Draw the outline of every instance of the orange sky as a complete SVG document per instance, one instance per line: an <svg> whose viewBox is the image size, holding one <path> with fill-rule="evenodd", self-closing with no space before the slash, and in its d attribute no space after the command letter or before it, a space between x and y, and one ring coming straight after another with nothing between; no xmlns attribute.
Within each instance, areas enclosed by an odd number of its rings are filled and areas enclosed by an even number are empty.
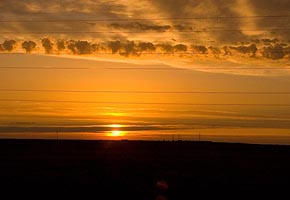
<svg viewBox="0 0 290 200"><path fill-rule="evenodd" d="M289 1L283 0L278 4L273 1L262 2L258 0L248 1L184 1L159 0L153 1L80 1L41 1L32 0L17 2L4 1L0 3L1 28L0 47L1 58L0 73L0 132L20 132L35 131L50 132L52 127L59 127L65 132L102 132L111 136L124 136L124 132L157 131L156 136L161 132L178 131L195 135L194 128L210 134L218 127L216 134L220 135L253 137L253 142L261 140L257 135L280 136L280 144L290 131L290 97L289 93L290 89L289 40ZM109 127L110 124L119 124L125 127ZM254 92L266 92L266 94L258 94Z"/></svg>

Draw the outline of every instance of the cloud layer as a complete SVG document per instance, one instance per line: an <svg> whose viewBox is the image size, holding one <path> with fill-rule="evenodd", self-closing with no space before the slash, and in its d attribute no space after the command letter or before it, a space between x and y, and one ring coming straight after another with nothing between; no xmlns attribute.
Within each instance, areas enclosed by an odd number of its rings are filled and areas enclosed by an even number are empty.
<svg viewBox="0 0 290 200"><path fill-rule="evenodd" d="M162 53L178 56L187 62L196 61L197 58L203 61L208 59L213 60L224 60L240 64L255 63L271 67L270 61L281 61L281 66L287 65L289 61L290 35L290 23L289 0L280 0L279 2L272 0L265 2L261 0L182 0L178 1L172 0L147 0L143 1L131 0L110 1L106 0L95 1L91 0L85 0L81 1L69 0L60 1L56 0L49 1L43 0L26 0L24 1L1 1L0 6L1 27L0 46L0 52L42 52L50 54L72 54L76 55L117 54L126 57L154 53Z"/></svg>
<svg viewBox="0 0 290 200"><path fill-rule="evenodd" d="M285 59L290 59L290 43L284 43L276 39L264 38L260 40L254 40L250 43L222 46L213 46L197 45L193 44L189 45L185 44L163 43L162 42L156 43L136 41L126 41L114 40L101 43L97 43L92 41L80 40L69 40L49 38L43 38L39 41L25 41L5 40L0 46L0 52L13 52L17 50L16 46L21 46L26 53L30 53L35 50L49 54L57 54L61 53L82 55L85 54L89 55L108 54L117 54L125 56L140 56L143 54L178 55L182 55L192 56L196 55L213 56L219 56L219 58L228 57L242 56L250 58L265 58L274 60Z"/></svg>
<svg viewBox="0 0 290 200"><path fill-rule="evenodd" d="M68 33L60 35L66 39L83 39L94 38L98 40L110 40L114 38L130 40L145 40L148 42L156 42L156 40L171 41L173 37L177 42L182 43L197 41L213 41L220 44L229 44L235 42L248 41L252 39L271 38L276 38L282 41L289 41L289 31L266 31L266 30L286 28L290 28L290 22L289 17L282 17L290 14L289 9L289 0L283 0L278 1L270 0L265 3L263 0L214 0L183 0L179 1L171 0L140 1L134 0L126 0L114 1L102 0L98 1L86 0L81 1L69 0L60 1L56 0L49 1L41 0L26 0L24 1L2 1L0 4L0 15L1 19L14 22L1 23L3 31L15 33L18 32L31 32L40 31L45 32L64 31ZM125 32L132 31L137 31L141 32L148 31L165 32L162 34L136 34L130 33L110 34L106 32L112 30L117 30ZM166 32L170 30L185 31L197 30L204 31L211 29L215 29L219 30L232 29L237 31L233 32L218 31L194 33ZM30 39L37 36L28 34L24 35L17 34L16 37ZM85 33L76 35L68 32L80 31ZM88 33L94 31L104 31L105 33L92 34ZM103 21L71 21L73 20L105 20ZM3 34L2 38L8 39L11 34L7 35ZM24 22L27 20L41 22ZM280 17L268 17L270 16L282 16ZM252 17L254 16L264 16L262 17Z"/></svg>

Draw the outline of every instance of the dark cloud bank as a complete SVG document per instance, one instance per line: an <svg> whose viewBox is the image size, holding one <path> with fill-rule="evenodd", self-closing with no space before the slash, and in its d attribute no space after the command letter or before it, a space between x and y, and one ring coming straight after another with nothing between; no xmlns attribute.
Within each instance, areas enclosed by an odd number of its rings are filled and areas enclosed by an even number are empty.
<svg viewBox="0 0 290 200"><path fill-rule="evenodd" d="M49 38L44 38L39 41L25 41L5 40L0 46L0 52L13 52L16 50L19 45L25 53L30 53L41 50L48 54L55 54L64 53L77 55L112 54L117 54L128 57L129 56L140 56L143 54L156 54L175 55L173 54L182 55L208 55L231 56L239 54L249 57L256 58L261 57L276 60L290 57L290 44L279 42L279 40L275 39L264 38L260 40L257 39L250 44L221 46L221 47L198 45L193 44L189 45L185 44L155 43L135 41L123 41L117 40L100 43L96 43L84 40L68 40L60 39L60 40Z"/></svg>
<svg viewBox="0 0 290 200"><path fill-rule="evenodd" d="M262 58L276 60L289 58L290 38L289 31L279 31L245 32L244 29L281 29L290 27L289 12L290 0L213 0L157 0L140 2L136 0L120 1L99 1L85 0L81 1L69 0L53 0L49 1L43 0L27 0L23 1L4 1L0 3L0 17L4 20L21 20L16 23L1 23L3 32L33 32L41 31L46 36L24 35L3 35L0 47L0 52L12 52L21 50L27 53L31 53L40 51L50 54L67 53L65 54L86 55L104 53L119 54L123 56L138 56L151 53L184 54L214 55L218 57L228 57L236 55L253 58ZM28 23L24 20L44 20L40 27L39 23ZM61 35L51 34L45 34L54 31L63 31L67 33ZM242 18L245 16L283 16L277 17ZM103 19L109 21L71 21L69 20L90 20L92 19ZM206 31L210 29L224 30L229 29L237 31ZM73 35L72 31L79 31L84 32L77 35ZM213 41L210 45L201 41ZM45 20L60 20L52 23ZM118 33L108 34L109 30ZM89 32L99 32L96 34L89 34ZM222 18L235 16L238 18ZM148 20L137 20L143 18L148 18ZM194 20L186 20L186 18L194 18ZM153 32L148 37L147 32ZM183 18L183 20L176 20L176 18ZM200 33L192 33L200 30Z"/></svg>

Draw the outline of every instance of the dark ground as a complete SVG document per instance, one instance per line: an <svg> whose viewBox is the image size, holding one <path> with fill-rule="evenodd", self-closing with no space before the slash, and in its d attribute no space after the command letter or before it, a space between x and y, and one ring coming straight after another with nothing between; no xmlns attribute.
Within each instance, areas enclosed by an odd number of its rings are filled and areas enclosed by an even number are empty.
<svg viewBox="0 0 290 200"><path fill-rule="evenodd" d="M151 141L64 141L42 140L0 140L0 182L2 191L8 191L12 188L15 192L24 190L28 194L38 191L52 195L60 192L72 195L75 193L94 194L94 199L106 199L118 194L119 199L153 199L162 192L168 199L193 199L198 196L207 196L213 194L217 196L231 193L242 194L253 192L264 194L270 191L284 192L290 190L290 146L237 144L223 143L174 141L175 142ZM168 190L161 192L156 186L156 181L166 181L169 185ZM106 194L107 198L95 198Z"/></svg>

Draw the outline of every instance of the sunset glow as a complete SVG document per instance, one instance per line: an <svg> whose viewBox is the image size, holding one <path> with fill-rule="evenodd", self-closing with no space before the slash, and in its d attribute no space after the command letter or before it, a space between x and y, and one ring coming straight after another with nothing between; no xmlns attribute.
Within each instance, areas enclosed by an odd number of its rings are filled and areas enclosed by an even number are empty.
<svg viewBox="0 0 290 200"><path fill-rule="evenodd" d="M117 124L112 124L108 125L108 127L115 128L119 128L123 127L123 125Z"/></svg>
<svg viewBox="0 0 290 200"><path fill-rule="evenodd" d="M112 130L114 131L110 131L107 135L107 136L114 137L121 137L125 135L125 132L124 131Z"/></svg>
<svg viewBox="0 0 290 200"><path fill-rule="evenodd" d="M38 133L42 132L53 133L58 129L64 132L92 132L117 137L137 131L136 138L144 132L166 139L169 130L192 140L196 139L194 134L196 129L205 134L209 130L227 136L229 141L239 133L243 134L254 143L261 140L254 135L274 137L283 131L283 137L290 137L290 63L290 25L289 0L280 0L278 4L272 0L263 3L259 0L231 0L217 1L195 0L161 0L147 1L129 0L111 1L71 0L61 3L57 0L47 2L34 0L16 2L4 1L0 3L1 30L0 41L1 64L0 69L0 137L12 133Z"/></svg>
<svg viewBox="0 0 290 200"><path fill-rule="evenodd" d="M205 199L213 194L215 199L222 199L230 194L235 199L242 194L259 193L260 198L269 191L276 195L285 193L290 186L290 0L0 0L0 181L3 197L12 197L13 193L2 191L24 191L28 197L36 194L65 193L67 199L76 191L96 199L153 199L157 200L186 199Z"/></svg>
<svg viewBox="0 0 290 200"><path fill-rule="evenodd" d="M124 126L120 124L112 124L105 126L111 128L110 132L109 130L108 133L107 132L106 136L113 137L121 137L125 135L126 133L126 132L121 130L121 128Z"/></svg>

